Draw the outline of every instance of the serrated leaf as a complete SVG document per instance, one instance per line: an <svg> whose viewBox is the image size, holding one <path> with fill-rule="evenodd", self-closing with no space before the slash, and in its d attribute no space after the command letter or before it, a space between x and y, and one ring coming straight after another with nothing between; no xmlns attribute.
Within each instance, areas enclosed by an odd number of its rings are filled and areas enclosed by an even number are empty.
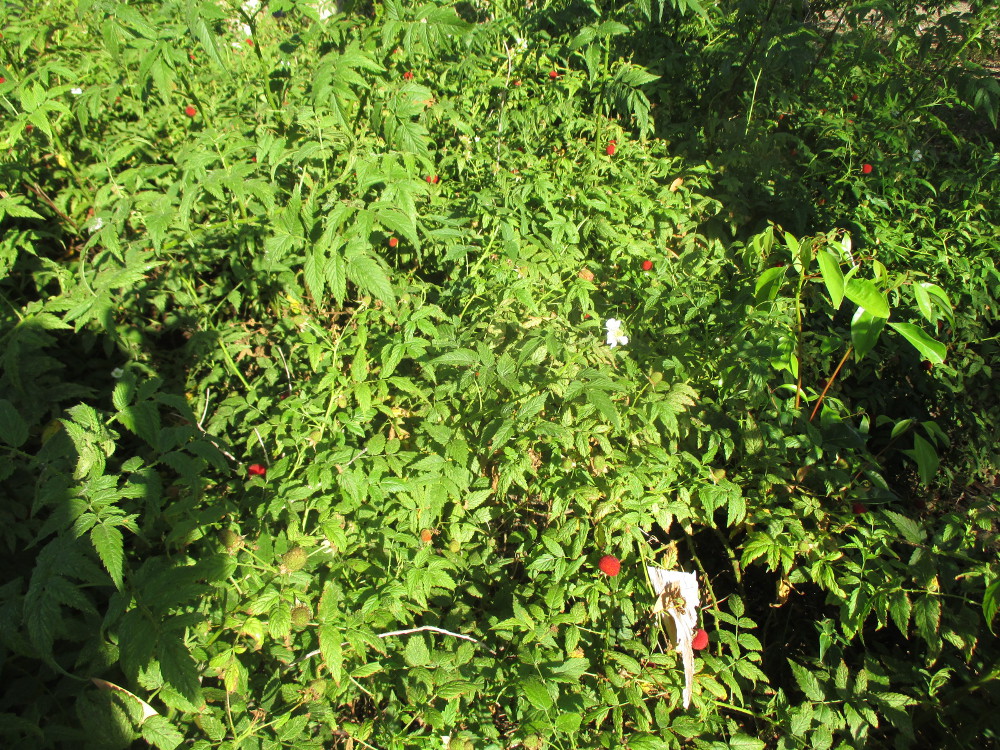
<svg viewBox="0 0 1000 750"><path fill-rule="evenodd" d="M532 705L537 708L543 710L547 710L553 707L553 701L545 684L540 680L536 678L529 678L521 681L520 686L521 691Z"/></svg>
<svg viewBox="0 0 1000 750"><path fill-rule="evenodd" d="M913 618L918 633L929 643L937 643L941 612L941 603L938 597L928 594L917 599L913 608Z"/></svg>
<svg viewBox="0 0 1000 750"><path fill-rule="evenodd" d="M896 590L890 596L889 609L890 615L904 637L908 635L909 622L912 608L908 594L902 590Z"/></svg>
<svg viewBox="0 0 1000 750"><path fill-rule="evenodd" d="M10 401L0 398L0 440L15 448L19 448L28 439L28 427L23 418Z"/></svg>
<svg viewBox="0 0 1000 750"><path fill-rule="evenodd" d="M142 738L160 750L173 750L184 741L184 735L178 730L163 716L157 715L148 718L141 726Z"/></svg>
<svg viewBox="0 0 1000 750"><path fill-rule="evenodd" d="M988 585L984 594L982 607L983 613L990 631L993 632L992 622L1000 606L1000 578Z"/></svg>
<svg viewBox="0 0 1000 750"><path fill-rule="evenodd" d="M408 640L404 652L404 658L409 666L422 666L430 663L430 653L423 638L418 635L408 636Z"/></svg>
<svg viewBox="0 0 1000 750"><path fill-rule="evenodd" d="M123 535L119 529L105 520L99 523L92 528L90 533L92 542L101 560L118 589L122 589L122 574L124 557L123 546Z"/></svg>
<svg viewBox="0 0 1000 750"><path fill-rule="evenodd" d="M788 658L788 662L791 668L796 681L802 691L811 701L818 702L825 700L825 696L822 687L814 673L805 667L796 663Z"/></svg>
<svg viewBox="0 0 1000 750"><path fill-rule="evenodd" d="M160 666L161 673L165 681L186 699L193 703L199 703L201 699L197 665L181 638L181 633L167 631L162 633L157 645L156 656Z"/></svg>
<svg viewBox="0 0 1000 750"><path fill-rule="evenodd" d="M334 680L339 686L343 676L342 634L339 628L328 624L322 624L319 630L319 645L324 664Z"/></svg>
<svg viewBox="0 0 1000 750"><path fill-rule="evenodd" d="M347 268L347 278L363 291L392 306L395 304L395 294L388 275L382 265L373 258L363 254L359 254L348 259Z"/></svg>

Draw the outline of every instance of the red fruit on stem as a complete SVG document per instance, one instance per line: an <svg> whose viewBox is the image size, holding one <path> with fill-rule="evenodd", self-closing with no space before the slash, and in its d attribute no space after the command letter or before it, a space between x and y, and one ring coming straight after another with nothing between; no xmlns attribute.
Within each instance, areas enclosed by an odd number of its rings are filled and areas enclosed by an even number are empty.
<svg viewBox="0 0 1000 750"><path fill-rule="evenodd" d="M398 238L394 237L390 237L388 241L389 246L394 248L398 246Z"/></svg>
<svg viewBox="0 0 1000 750"><path fill-rule="evenodd" d="M184 113L189 117L194 117L197 113L196 107L189 105L185 107Z"/></svg>
<svg viewBox="0 0 1000 750"><path fill-rule="evenodd" d="M255 44L254 43L253 39L249 38L248 37L245 41L245 42L248 46L252 46Z"/></svg>
<svg viewBox="0 0 1000 750"><path fill-rule="evenodd" d="M6 81L5 77L1 76L0 77L0 84L2 84L6 82Z"/></svg>
<svg viewBox="0 0 1000 750"><path fill-rule="evenodd" d="M615 557L611 555L605 555L600 559L598 567L605 574L613 577L619 574L621 566L620 561Z"/></svg>
<svg viewBox="0 0 1000 750"><path fill-rule="evenodd" d="M861 169L862 173L866 175L871 173L873 170L873 166L868 163L863 164Z"/></svg>
<svg viewBox="0 0 1000 750"><path fill-rule="evenodd" d="M549 78L553 80L557 79L559 75L557 71L553 70L549 72Z"/></svg>
<svg viewBox="0 0 1000 750"><path fill-rule="evenodd" d="M258 464L253 464L248 467L248 474L251 476L260 476L262 477L266 475L267 470L265 466Z"/></svg>
<svg viewBox="0 0 1000 750"><path fill-rule="evenodd" d="M520 80L516 80L512 83L515 87L519 87L522 85L522 81Z"/></svg>
<svg viewBox="0 0 1000 750"><path fill-rule="evenodd" d="M695 634L692 640L692 650L701 650L707 647L709 643L709 637L707 632L703 629L698 629Z"/></svg>
<svg viewBox="0 0 1000 750"><path fill-rule="evenodd" d="M612 156L616 153L616 141L611 140L606 148L607 155Z"/></svg>
<svg viewBox="0 0 1000 750"><path fill-rule="evenodd" d="M856 102L859 98L859 97L856 93L851 95L851 100Z"/></svg>
<svg viewBox="0 0 1000 750"><path fill-rule="evenodd" d="M653 262L650 260L645 260L642 264L642 269L643 271L647 271L651 270L653 266Z"/></svg>
<svg viewBox="0 0 1000 750"><path fill-rule="evenodd" d="M406 71L403 75L403 79L408 81L413 79L414 75L411 71Z"/></svg>
<svg viewBox="0 0 1000 750"><path fill-rule="evenodd" d="M863 504L859 502L854 502L852 505L852 510L854 514L859 515L866 513L868 511L867 507Z"/></svg>

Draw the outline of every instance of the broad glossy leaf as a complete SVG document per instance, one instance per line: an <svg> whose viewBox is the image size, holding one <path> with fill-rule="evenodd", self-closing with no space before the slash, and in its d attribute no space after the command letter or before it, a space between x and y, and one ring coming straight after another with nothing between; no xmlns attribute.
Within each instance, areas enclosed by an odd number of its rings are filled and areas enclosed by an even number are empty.
<svg viewBox="0 0 1000 750"><path fill-rule="evenodd" d="M845 296L860 307L865 309L871 316L886 319L890 316L890 308L883 293L869 280L853 278L847 282L845 289Z"/></svg>
<svg viewBox="0 0 1000 750"><path fill-rule="evenodd" d="M946 346L934 339L918 326L908 323L889 323L890 327L897 331L915 347L924 359L936 364L944 363L947 353Z"/></svg>

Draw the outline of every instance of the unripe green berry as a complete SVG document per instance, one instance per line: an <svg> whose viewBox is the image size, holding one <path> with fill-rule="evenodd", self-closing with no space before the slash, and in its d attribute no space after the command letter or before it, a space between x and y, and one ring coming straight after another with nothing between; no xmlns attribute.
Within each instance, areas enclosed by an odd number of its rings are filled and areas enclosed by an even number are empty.
<svg viewBox="0 0 1000 750"><path fill-rule="evenodd" d="M289 572L296 572L302 569L306 564L308 557L307 552L301 547L297 546L286 552L282 557L282 565L285 570Z"/></svg>
<svg viewBox="0 0 1000 750"><path fill-rule="evenodd" d="M309 607L305 605L298 605L291 609L291 622L295 627L300 628L307 626L309 624L311 617L311 612Z"/></svg>

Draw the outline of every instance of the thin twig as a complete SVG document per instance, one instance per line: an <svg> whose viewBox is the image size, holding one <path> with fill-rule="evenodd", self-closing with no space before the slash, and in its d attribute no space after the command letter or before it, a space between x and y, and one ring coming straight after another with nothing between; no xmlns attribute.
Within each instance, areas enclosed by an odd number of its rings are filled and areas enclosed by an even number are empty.
<svg viewBox="0 0 1000 750"><path fill-rule="evenodd" d="M26 187L32 191L39 198L44 202L62 219L67 222L77 231L79 231L79 227L74 220L67 215L61 210L56 205L37 184L31 184L25 183Z"/></svg>
<svg viewBox="0 0 1000 750"><path fill-rule="evenodd" d="M853 351L853 344L847 350L838 364L835 370L831 375L826 384L809 418L810 423L814 419L828 391L832 385L840 371L850 355Z"/></svg>
<svg viewBox="0 0 1000 750"><path fill-rule="evenodd" d="M292 380L288 365L282 350L280 346L275 346L282 360L289 386L288 390L291 392Z"/></svg>
<svg viewBox="0 0 1000 750"><path fill-rule="evenodd" d="M479 645L483 645L479 640L467 635L450 631L434 626L422 626L414 628L392 631L376 634L376 637L383 638L414 634L421 632L433 632L454 637L472 642ZM304 661L320 654L321 650L317 649L303 656L299 661ZM484 646L488 650L495 655L496 652ZM345 641L343 645L348 643Z"/></svg>
<svg viewBox="0 0 1000 750"><path fill-rule="evenodd" d="M263 451L264 451L265 461L270 469L271 462L269 458L268 452L260 434L257 428L253 427L254 431L260 444Z"/></svg>

